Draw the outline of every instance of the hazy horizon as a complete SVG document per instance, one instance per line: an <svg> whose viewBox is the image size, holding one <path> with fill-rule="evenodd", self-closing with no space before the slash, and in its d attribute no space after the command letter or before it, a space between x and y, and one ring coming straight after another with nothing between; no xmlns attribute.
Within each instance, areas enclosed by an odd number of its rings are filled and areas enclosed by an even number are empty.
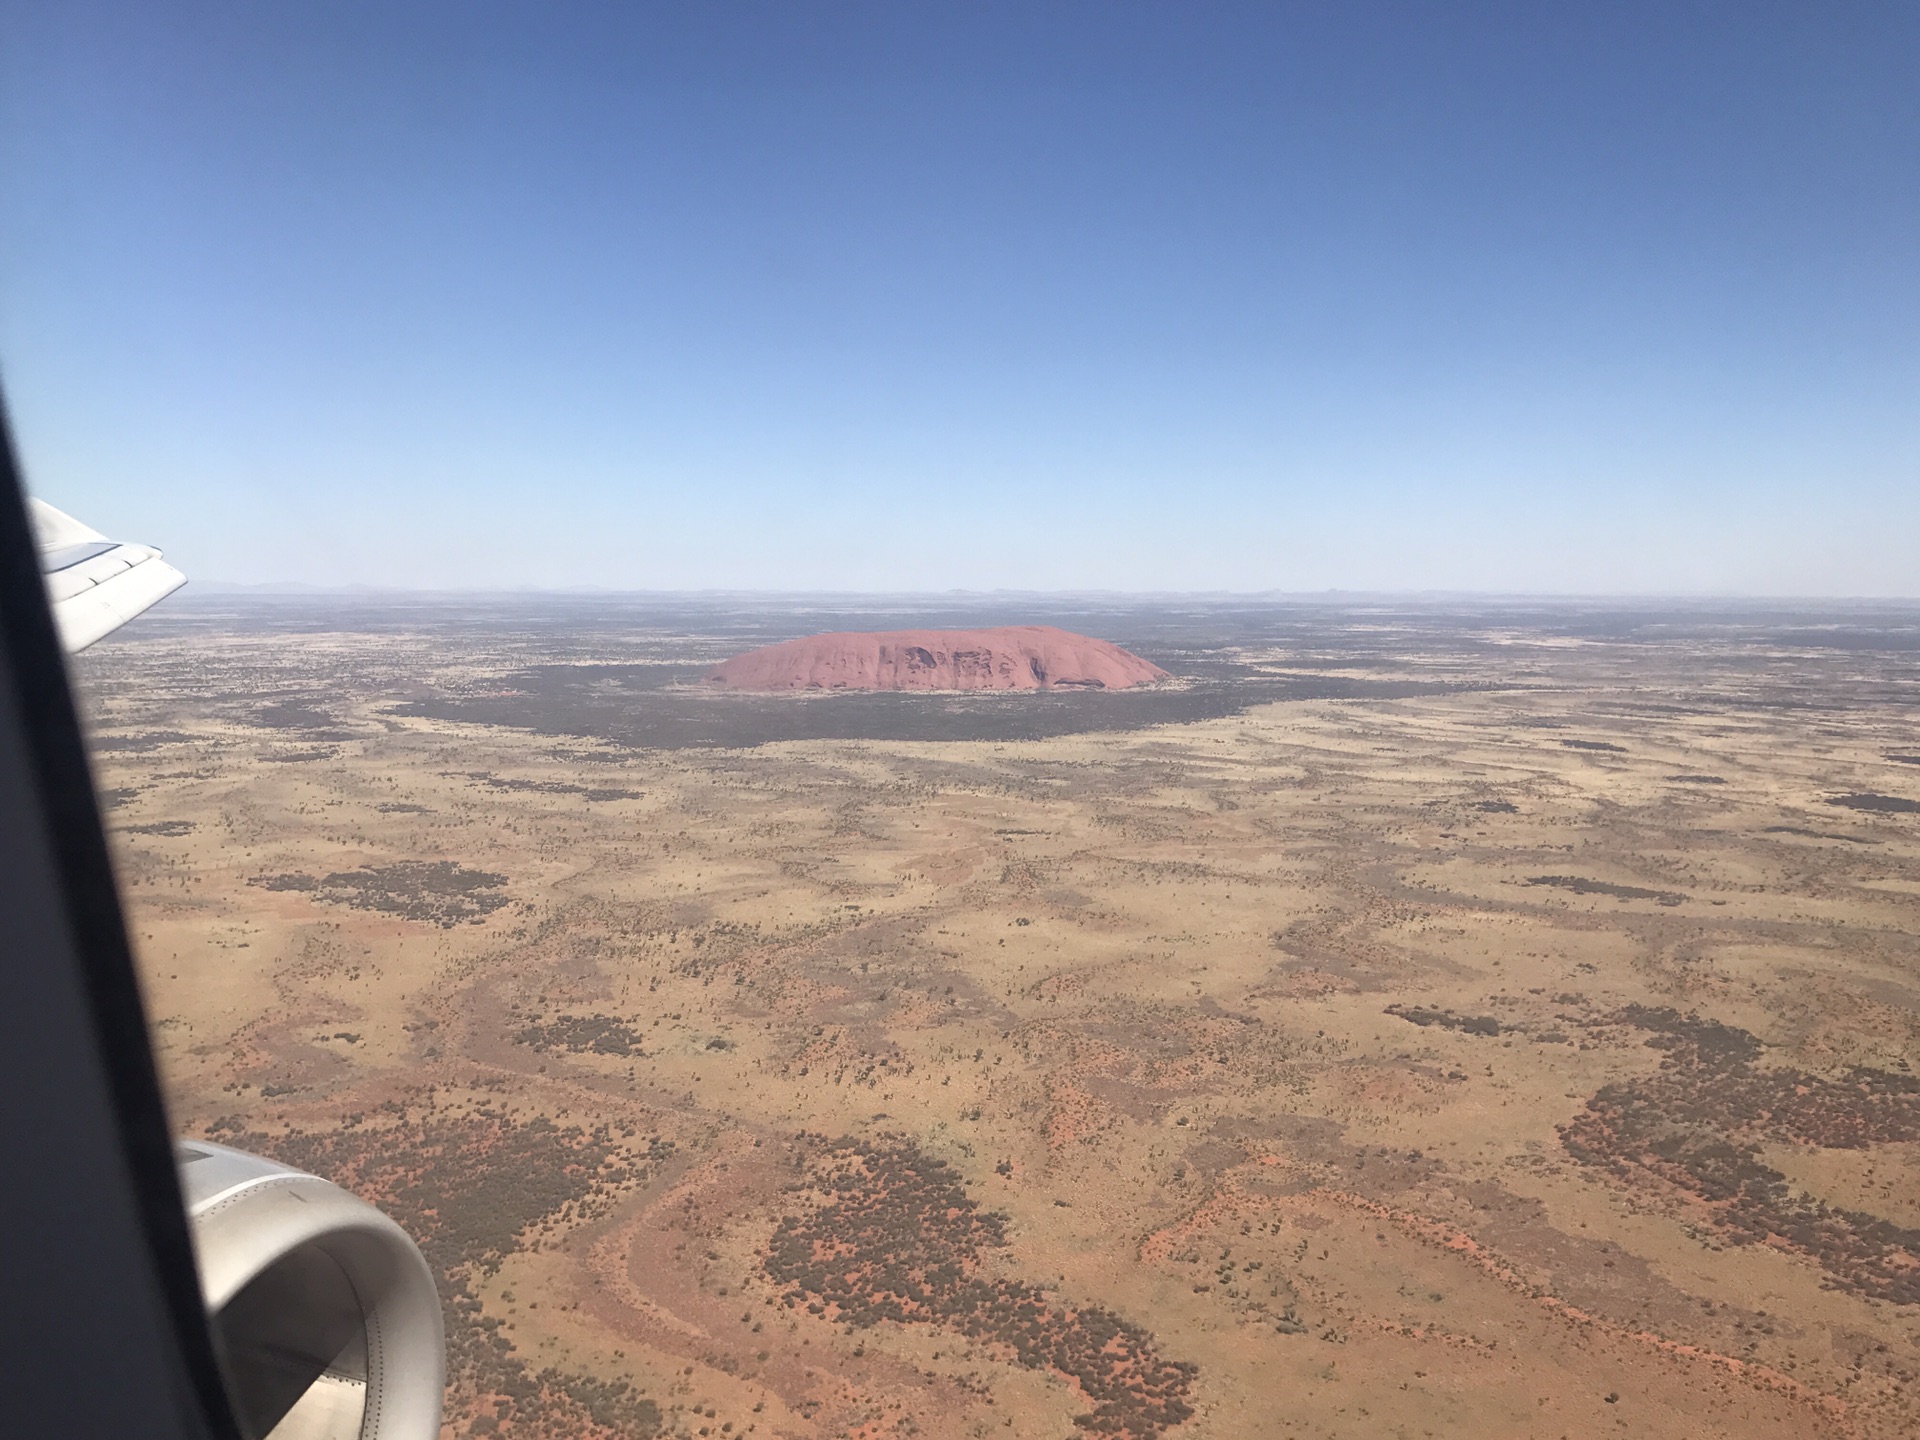
<svg viewBox="0 0 1920 1440"><path fill-rule="evenodd" d="M1822 603L1873 602L1899 606L1920 604L1920 595L1812 594L1718 591L1556 591L1441 589L1402 590L1331 587L1316 590L1168 589L1127 589L1112 587L951 587L944 589L780 588L733 586L652 587L641 585L524 585L496 587L416 586L370 582L319 583L292 581L189 581L201 595L329 595L372 594L489 596L544 595L592 597L742 595L774 600L788 598L847 598L1060 597L1099 596L1148 600L1213 598L1288 601L1340 597L1393 600L1504 600L1576 603L1590 601Z"/></svg>
<svg viewBox="0 0 1920 1440"><path fill-rule="evenodd" d="M714 586L677 588L598 585L524 585L507 587L411 586L365 582L345 583L197 581L192 580L169 601L175 604L195 598L440 598L481 601L547 598L593 600L742 599L776 606L787 602L908 603L1026 602L1041 606L1077 600L1127 602L1145 605L1200 603L1285 605L1327 603L1427 605L1464 604L1572 606L1611 605L1701 607L1756 605L1821 609L1860 606L1895 609L1920 608L1920 596L1855 594L1810 595L1724 592L1617 592L1462 590L1376 590L1333 587L1317 590L1157 590L1090 587L1044 589L1024 587L921 589L853 589Z"/></svg>

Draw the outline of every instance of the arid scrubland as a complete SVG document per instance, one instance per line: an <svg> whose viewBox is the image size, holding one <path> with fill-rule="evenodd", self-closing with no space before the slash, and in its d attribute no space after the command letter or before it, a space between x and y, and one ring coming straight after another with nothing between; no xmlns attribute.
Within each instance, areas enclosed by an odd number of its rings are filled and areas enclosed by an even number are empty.
<svg viewBox="0 0 1920 1440"><path fill-rule="evenodd" d="M1505 1436L1908 1436L1920 1429L1920 759L1914 615L1774 617L1287 612L1263 629L1240 615L1123 615L1110 636L1189 680L1136 714L1109 707L1091 733L1029 695L835 714L863 700L700 696L678 682L742 643L709 615L518 622L496 610L361 613L201 604L158 615L78 663L176 1123L318 1169L384 1203L428 1249L450 1305L450 1434L515 1436ZM671 749L644 743L649 705L671 710Z"/></svg>

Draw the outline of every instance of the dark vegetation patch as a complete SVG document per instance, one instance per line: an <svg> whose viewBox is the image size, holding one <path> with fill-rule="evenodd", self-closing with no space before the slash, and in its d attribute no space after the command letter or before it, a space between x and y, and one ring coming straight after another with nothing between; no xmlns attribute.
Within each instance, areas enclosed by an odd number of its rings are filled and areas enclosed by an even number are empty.
<svg viewBox="0 0 1920 1440"><path fill-rule="evenodd" d="M194 822L178 819L171 819L123 827L127 833L171 837L178 837L193 832L196 827Z"/></svg>
<svg viewBox="0 0 1920 1440"><path fill-rule="evenodd" d="M299 731L314 739L345 739L348 733L339 729L336 717L305 701L289 700L267 704L258 708L247 718L253 724L262 728Z"/></svg>
<svg viewBox="0 0 1920 1440"><path fill-rule="evenodd" d="M785 1303L838 1323L865 1328L884 1321L941 1325L1001 1348L1025 1368L1054 1371L1072 1380L1093 1407L1073 1423L1092 1436L1150 1440L1193 1415L1186 1398L1199 1367L1160 1356L1149 1333L1109 1311L1052 1298L1041 1287L982 1274L984 1253L1007 1247L1006 1215L982 1210L966 1193L959 1173L905 1141L812 1140L814 1163L801 1191L807 1202L801 1215L784 1217L774 1231L766 1262L767 1273L786 1289Z"/></svg>
<svg viewBox="0 0 1920 1440"><path fill-rule="evenodd" d="M1670 783L1678 783L1704 785L1722 785L1728 783L1723 776L1705 774L1676 774L1665 777Z"/></svg>
<svg viewBox="0 0 1920 1440"><path fill-rule="evenodd" d="M1478 802L1475 806L1477 810L1488 813L1518 813L1518 806L1508 801L1495 799Z"/></svg>
<svg viewBox="0 0 1920 1440"><path fill-rule="evenodd" d="M1749 1032L1692 1014L1683 1015L1670 1007L1653 1007L1631 1004L1615 1013L1612 1020L1651 1032L1647 1046L1670 1053L1694 1053L1716 1063L1746 1063L1758 1058L1764 1049L1761 1042Z"/></svg>
<svg viewBox="0 0 1920 1440"><path fill-rule="evenodd" d="M1564 748L1590 752L1627 753L1625 747L1613 743L1585 740L1563 740L1559 742Z"/></svg>
<svg viewBox="0 0 1920 1440"><path fill-rule="evenodd" d="M422 804L407 802L387 802L379 804L375 808L379 813L390 814L423 814L430 813L430 807Z"/></svg>
<svg viewBox="0 0 1920 1440"><path fill-rule="evenodd" d="M1421 1027L1437 1026L1466 1033L1497 1037L1506 1028L1493 1016L1462 1016L1449 1011L1393 1004L1386 1007L1386 1012Z"/></svg>
<svg viewBox="0 0 1920 1440"><path fill-rule="evenodd" d="M485 694L446 693L389 707L387 714L525 729L540 734L579 736L647 749L742 748L795 740L1017 741L1091 732L1113 732L1227 717L1268 702L1319 699L1392 699L1488 688L1478 682L1374 679L1327 675L1269 674L1246 665L1203 662L1130 640L1127 646L1183 678L1179 686L1104 691L943 694L860 692L807 696L716 692L696 686L711 665L583 664L541 666L501 677L499 689Z"/></svg>
<svg viewBox="0 0 1920 1440"><path fill-rule="evenodd" d="M121 736L95 736L90 743L90 748L96 752L148 753L166 745L190 742L194 737L182 732L157 730Z"/></svg>
<svg viewBox="0 0 1920 1440"><path fill-rule="evenodd" d="M1773 834L1783 834L1861 844L1869 844L1878 843L1870 839L1838 833L1819 831L1803 827L1786 825L1765 826L1762 833Z"/></svg>
<svg viewBox="0 0 1920 1440"><path fill-rule="evenodd" d="M499 791L580 796L591 802L643 798L643 792L619 787L582 785L577 783L560 781L544 781L520 778L492 776L484 773L469 772L466 777Z"/></svg>
<svg viewBox="0 0 1920 1440"><path fill-rule="evenodd" d="M1528 877L1525 883L1530 886L1545 886L1562 889L1578 894L1604 895L1623 900L1634 899L1652 900L1664 906L1677 906L1684 903L1687 898L1684 894L1610 883L1580 877L1560 875Z"/></svg>
<svg viewBox="0 0 1920 1440"><path fill-rule="evenodd" d="M134 799L143 792L144 787L121 787L103 789L97 792L101 807L108 810L120 808Z"/></svg>
<svg viewBox="0 0 1920 1440"><path fill-rule="evenodd" d="M623 1056L642 1056L641 1037L622 1021L605 1015L590 1014L578 1016L563 1016L547 1022L530 1024L514 1034L515 1041L539 1051L557 1050L575 1053L583 1052Z"/></svg>
<svg viewBox="0 0 1920 1440"><path fill-rule="evenodd" d="M262 761L272 763L303 763L332 758L336 752L327 748L313 748L301 750L285 751L266 754L260 757Z"/></svg>
<svg viewBox="0 0 1920 1440"><path fill-rule="evenodd" d="M492 1435L502 1440L648 1440L662 1429L659 1407L624 1380L605 1381L553 1367L535 1368L501 1333L501 1320L485 1315L472 1287L532 1238L604 1214L618 1196L672 1150L667 1142L649 1141L646 1160L629 1161L606 1128L561 1127L542 1117L522 1122L495 1110L454 1113L428 1104L411 1110L392 1103L374 1120L318 1131L274 1135L245 1131L235 1119L214 1122L209 1138L263 1154L326 1178L379 1206L416 1240L437 1278L446 1326L448 1378L446 1421L451 1436Z"/></svg>
<svg viewBox="0 0 1920 1440"><path fill-rule="evenodd" d="M1920 755L1895 753L1889 753L1884 757L1888 760L1896 763L1920 766Z"/></svg>
<svg viewBox="0 0 1920 1440"><path fill-rule="evenodd" d="M1770 1142L1850 1149L1920 1139L1920 1078L1856 1066L1834 1079L1795 1069L1758 1066L1761 1043L1746 1031L1670 1009L1630 1006L1609 1018L1651 1032L1647 1044L1666 1053L1660 1069L1650 1077L1603 1087L1561 1134L1562 1144L1575 1161L1607 1171L1635 1190L1663 1188L1692 1202L1705 1226L1728 1244L1767 1244L1802 1256L1823 1267L1842 1290L1903 1305L1920 1305L1920 1233L1867 1212L1840 1208L1791 1187L1782 1173L1762 1163L1759 1146Z"/></svg>
<svg viewBox="0 0 1920 1440"><path fill-rule="evenodd" d="M322 882L315 877L300 873L286 873L256 878L251 882L270 891L281 892L293 891L300 892L313 892L320 888Z"/></svg>
<svg viewBox="0 0 1920 1440"><path fill-rule="evenodd" d="M468 868L452 861L406 861L333 873L323 877L291 873L260 877L250 882L272 891L297 891L311 894L316 901L359 909L381 911L450 928L462 922L477 922L509 902L507 896L495 892L506 883L506 876Z"/></svg>
<svg viewBox="0 0 1920 1440"><path fill-rule="evenodd" d="M1858 811L1907 814L1920 812L1920 801L1870 792L1848 794L1828 799L1829 804Z"/></svg>

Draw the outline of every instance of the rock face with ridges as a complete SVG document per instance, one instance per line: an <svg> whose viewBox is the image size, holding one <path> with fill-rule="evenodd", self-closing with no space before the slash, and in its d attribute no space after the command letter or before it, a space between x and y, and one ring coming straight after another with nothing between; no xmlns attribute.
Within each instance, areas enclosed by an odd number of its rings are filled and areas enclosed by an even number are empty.
<svg viewBox="0 0 1920 1440"><path fill-rule="evenodd" d="M706 681L734 690L762 691L904 690L909 691L1120 689L1167 679L1167 672L1113 644L1049 626L1014 626L975 630L921 630L830 633L771 645L735 657L710 672Z"/></svg>

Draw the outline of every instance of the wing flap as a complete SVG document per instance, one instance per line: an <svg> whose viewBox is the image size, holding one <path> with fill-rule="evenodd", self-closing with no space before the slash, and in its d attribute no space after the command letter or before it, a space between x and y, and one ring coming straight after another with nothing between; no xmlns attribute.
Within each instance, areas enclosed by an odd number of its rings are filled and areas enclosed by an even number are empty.
<svg viewBox="0 0 1920 1440"><path fill-rule="evenodd" d="M68 653L78 652L120 627L187 583L184 574L150 552L149 557L54 603L54 613L61 640Z"/></svg>
<svg viewBox="0 0 1920 1440"><path fill-rule="evenodd" d="M68 653L80 651L126 623L186 583L186 576L161 558L161 552L149 546L113 541L43 502L29 502L40 546L42 570L62 644Z"/></svg>

